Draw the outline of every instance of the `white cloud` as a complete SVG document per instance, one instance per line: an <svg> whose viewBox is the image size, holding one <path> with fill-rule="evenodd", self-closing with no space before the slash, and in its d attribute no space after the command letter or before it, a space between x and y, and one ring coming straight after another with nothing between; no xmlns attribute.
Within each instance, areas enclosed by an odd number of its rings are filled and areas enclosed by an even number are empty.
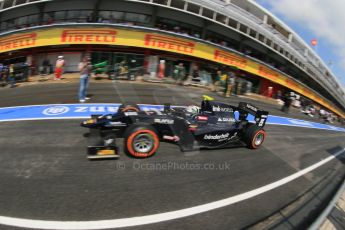
<svg viewBox="0 0 345 230"><path fill-rule="evenodd" d="M271 6L273 13L281 15L286 19L292 22L303 26L310 31L317 37L319 41L326 41L336 53L338 60L333 60L334 64L340 67L345 71L345 0L328 0L330 1L322 0L258 0L259 5L261 3ZM337 77L344 77L345 75ZM341 80L345 82L344 78Z"/></svg>

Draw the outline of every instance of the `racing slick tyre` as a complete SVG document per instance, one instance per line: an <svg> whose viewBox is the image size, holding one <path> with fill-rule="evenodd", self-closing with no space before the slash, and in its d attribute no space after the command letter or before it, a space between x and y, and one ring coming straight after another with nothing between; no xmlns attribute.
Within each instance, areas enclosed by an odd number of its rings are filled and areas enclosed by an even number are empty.
<svg viewBox="0 0 345 230"><path fill-rule="evenodd" d="M155 154L159 146L160 142L159 138L154 128L149 125L141 124L135 124L128 128L125 133L124 138L124 147L125 153L132 157L137 158L146 158L150 157Z"/></svg>
<svg viewBox="0 0 345 230"><path fill-rule="evenodd" d="M244 135L244 141L250 149L256 149L260 147L264 141L264 140L266 136L266 132L262 129L253 124L249 124Z"/></svg>
<svg viewBox="0 0 345 230"><path fill-rule="evenodd" d="M139 106L135 104L131 105L122 105L119 107L119 111L124 112L139 112L140 110Z"/></svg>

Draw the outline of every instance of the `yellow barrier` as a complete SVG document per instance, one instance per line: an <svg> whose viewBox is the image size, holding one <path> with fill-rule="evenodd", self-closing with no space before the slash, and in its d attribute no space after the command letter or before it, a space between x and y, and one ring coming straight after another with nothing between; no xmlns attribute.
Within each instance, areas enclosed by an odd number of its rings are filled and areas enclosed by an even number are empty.
<svg viewBox="0 0 345 230"><path fill-rule="evenodd" d="M67 28L54 28L40 29L4 36L0 38L0 53L27 48L43 46L74 44L95 44L138 47L162 50L196 57L216 62L230 66L234 66L248 72L262 77L276 83L284 86L294 91L311 99L339 115L345 118L345 114L324 99L307 88L279 73L267 67L249 59L244 58L239 55L223 50L211 45L187 39L183 39L168 35L158 33L106 27L91 28L79 27L73 27L73 29Z"/></svg>

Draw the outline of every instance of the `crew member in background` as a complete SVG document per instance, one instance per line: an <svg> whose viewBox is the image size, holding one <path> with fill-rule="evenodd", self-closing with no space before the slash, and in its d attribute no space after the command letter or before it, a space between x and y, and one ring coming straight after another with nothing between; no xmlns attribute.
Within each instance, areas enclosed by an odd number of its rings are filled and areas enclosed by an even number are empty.
<svg viewBox="0 0 345 230"><path fill-rule="evenodd" d="M321 108L319 111L319 118L324 120L324 119L326 115L326 111L325 110Z"/></svg>
<svg viewBox="0 0 345 230"><path fill-rule="evenodd" d="M31 75L32 71L31 67L32 68L34 60L32 55L28 55L26 58L26 62L28 70L28 79Z"/></svg>
<svg viewBox="0 0 345 230"><path fill-rule="evenodd" d="M158 75L159 78L162 79L164 78L165 74L165 60L160 60Z"/></svg>
<svg viewBox="0 0 345 230"><path fill-rule="evenodd" d="M182 85L184 80L185 80L186 73L186 69L184 65L185 64L181 62L180 64L179 62L179 64L175 66L174 74L174 78L175 78L177 84L181 84Z"/></svg>
<svg viewBox="0 0 345 230"><path fill-rule="evenodd" d="M252 93L253 83L251 81L247 81L246 86L246 94L248 94Z"/></svg>
<svg viewBox="0 0 345 230"><path fill-rule="evenodd" d="M14 88L16 83L15 80L14 64L10 64L9 67L9 78L10 88Z"/></svg>
<svg viewBox="0 0 345 230"><path fill-rule="evenodd" d="M49 75L50 73L50 67L49 69L50 64L48 59L45 59L42 64L43 67L42 72L43 75Z"/></svg>
<svg viewBox="0 0 345 230"><path fill-rule="evenodd" d="M229 72L227 80L226 91L225 95L227 96L225 97L230 97L232 95L233 89L235 85L235 76L233 72Z"/></svg>
<svg viewBox="0 0 345 230"><path fill-rule="evenodd" d="M290 108L292 102L292 98L290 93L285 93L284 98L283 96L284 105L282 107L281 111L287 113L289 112L289 108Z"/></svg>
<svg viewBox="0 0 345 230"><path fill-rule="evenodd" d="M270 86L269 85L267 93L267 97L272 98L273 94L273 88L274 87Z"/></svg>
<svg viewBox="0 0 345 230"><path fill-rule="evenodd" d="M91 98L86 97L87 93L88 83L89 79L92 69L91 59L89 55L85 55L85 56L82 61L82 62L79 63L80 76L80 80L79 95L79 102L81 103L83 103Z"/></svg>
<svg viewBox="0 0 345 230"><path fill-rule="evenodd" d="M212 68L211 75L211 85L210 90L213 92L217 91L215 89L215 84L217 80L217 70L216 70Z"/></svg>
<svg viewBox="0 0 345 230"><path fill-rule="evenodd" d="M236 81L237 81L236 84L236 95L241 95L242 91L242 85L243 83L241 79L239 78L237 78Z"/></svg>
<svg viewBox="0 0 345 230"><path fill-rule="evenodd" d="M3 69L4 71L4 66L1 62L0 64L0 82L3 82L4 80ZM3 84L0 85L3 86Z"/></svg>
<svg viewBox="0 0 345 230"><path fill-rule="evenodd" d="M63 56L58 56L58 58L56 62L55 69L55 76L54 80L61 80L61 77L63 72L63 68L65 65L65 61Z"/></svg>
<svg viewBox="0 0 345 230"><path fill-rule="evenodd" d="M221 75L221 71L220 70L216 70L212 73L211 78L212 76L212 82L211 91L213 92L217 92L220 84Z"/></svg>

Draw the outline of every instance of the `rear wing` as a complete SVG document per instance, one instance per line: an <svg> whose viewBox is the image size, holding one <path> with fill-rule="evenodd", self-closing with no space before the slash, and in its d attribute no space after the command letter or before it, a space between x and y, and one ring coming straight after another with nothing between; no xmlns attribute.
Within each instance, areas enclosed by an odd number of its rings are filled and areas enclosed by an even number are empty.
<svg viewBox="0 0 345 230"><path fill-rule="evenodd" d="M244 102L240 102L238 108L239 108L240 116L240 120L242 120L246 119L247 115L250 114L254 116L255 118L256 125L259 127L264 127L268 117L269 112L261 110L251 104Z"/></svg>

